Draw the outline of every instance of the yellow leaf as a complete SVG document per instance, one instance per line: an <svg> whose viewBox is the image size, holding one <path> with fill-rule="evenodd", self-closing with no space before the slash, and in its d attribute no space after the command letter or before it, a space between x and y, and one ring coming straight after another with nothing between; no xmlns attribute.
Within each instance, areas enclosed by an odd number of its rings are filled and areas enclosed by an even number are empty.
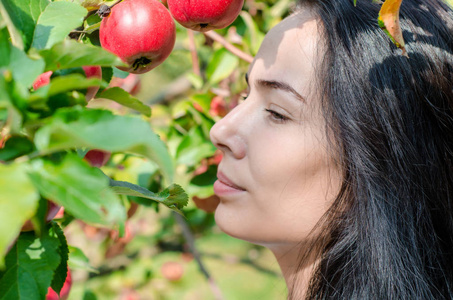
<svg viewBox="0 0 453 300"><path fill-rule="evenodd" d="M402 0L386 0L381 7L379 14L378 20L381 27L392 39L392 40L398 48L402 49L403 55L408 57L405 47L404 39L403 38L399 20L399 13Z"/></svg>

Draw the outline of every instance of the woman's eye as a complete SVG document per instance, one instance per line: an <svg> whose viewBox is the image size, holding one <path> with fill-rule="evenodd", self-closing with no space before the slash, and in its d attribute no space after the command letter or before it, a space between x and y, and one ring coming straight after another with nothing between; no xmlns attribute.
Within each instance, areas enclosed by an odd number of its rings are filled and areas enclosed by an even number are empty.
<svg viewBox="0 0 453 300"><path fill-rule="evenodd" d="M269 113L269 117L275 122L280 123L284 123L288 121L290 119L274 111L269 109L265 109L265 111Z"/></svg>

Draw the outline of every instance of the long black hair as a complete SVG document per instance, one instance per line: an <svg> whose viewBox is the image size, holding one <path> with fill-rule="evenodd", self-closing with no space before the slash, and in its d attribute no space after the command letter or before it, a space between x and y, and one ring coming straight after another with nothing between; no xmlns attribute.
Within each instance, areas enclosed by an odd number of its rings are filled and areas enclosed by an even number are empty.
<svg viewBox="0 0 453 300"><path fill-rule="evenodd" d="M381 5L369 0L358 0L356 7L353 0L300 0L299 5L312 7L320 20L320 29L326 50L319 72L319 90L323 100L323 112L329 127L327 131L339 153L344 179L340 193L326 215L322 225L324 231L320 261L313 273L306 299L453 299L453 12L445 3L439 0L403 0L401 10L401 25L409 58L403 56L379 27L376 19ZM289 299L299 299L296 292L298 286L292 286L289 293Z"/></svg>

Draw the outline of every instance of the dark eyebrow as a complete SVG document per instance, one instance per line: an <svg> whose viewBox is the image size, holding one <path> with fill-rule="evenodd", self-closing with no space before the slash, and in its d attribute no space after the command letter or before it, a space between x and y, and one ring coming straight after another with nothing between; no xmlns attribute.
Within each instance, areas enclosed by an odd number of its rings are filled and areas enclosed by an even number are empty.
<svg viewBox="0 0 453 300"><path fill-rule="evenodd" d="M257 84L268 88L282 90L286 92L290 93L294 96L299 100L303 102L306 102L305 98L300 95L297 91L288 84L284 82L273 80L269 80L260 79L256 80Z"/></svg>

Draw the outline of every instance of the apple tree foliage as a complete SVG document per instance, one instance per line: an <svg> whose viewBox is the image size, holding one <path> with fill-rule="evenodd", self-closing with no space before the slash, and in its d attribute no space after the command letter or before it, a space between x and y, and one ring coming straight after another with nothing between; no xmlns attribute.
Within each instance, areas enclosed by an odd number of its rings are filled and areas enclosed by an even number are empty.
<svg viewBox="0 0 453 300"><path fill-rule="evenodd" d="M0 6L0 221L0 299L44 299L49 286L58 292L66 279L68 260L68 246L60 224L54 221L46 224L47 199L65 208L66 215L81 221L124 231L127 208L131 205L126 195L133 195L142 205L149 206L156 202L178 212L187 204L187 193L178 185L174 184L174 162L164 142L151 128L149 121L151 108L118 87L109 88L108 84L122 63L117 57L91 42L90 37L72 39L67 37L77 29L91 32L91 21L88 9L79 3L72 1L27 0L2 0ZM158 190L151 191L134 183L114 180L98 168L91 167L83 157L91 148L118 154L140 157L155 164L161 177ZM132 109L130 113L120 115L105 109L87 107L84 93L91 86L101 86L101 94L103 98ZM80 71L82 66L101 65L103 72L102 79L87 79ZM41 73L53 70L53 76L49 84L36 90L31 88L34 81ZM35 231L21 233L22 226L31 218Z"/></svg>

